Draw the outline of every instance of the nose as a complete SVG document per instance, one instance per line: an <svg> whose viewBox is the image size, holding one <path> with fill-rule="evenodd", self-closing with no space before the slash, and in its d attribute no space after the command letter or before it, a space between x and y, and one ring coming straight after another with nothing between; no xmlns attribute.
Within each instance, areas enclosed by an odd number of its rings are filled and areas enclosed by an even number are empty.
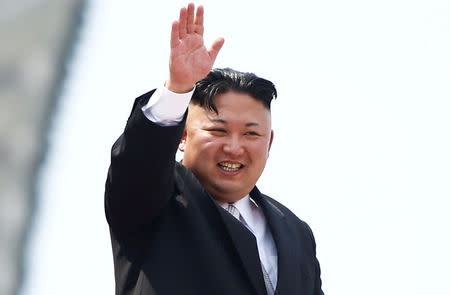
<svg viewBox="0 0 450 295"><path fill-rule="evenodd" d="M238 156L242 154L244 150L244 149L240 140L238 137L239 136L229 136L223 146L223 151L228 154L235 156Z"/></svg>

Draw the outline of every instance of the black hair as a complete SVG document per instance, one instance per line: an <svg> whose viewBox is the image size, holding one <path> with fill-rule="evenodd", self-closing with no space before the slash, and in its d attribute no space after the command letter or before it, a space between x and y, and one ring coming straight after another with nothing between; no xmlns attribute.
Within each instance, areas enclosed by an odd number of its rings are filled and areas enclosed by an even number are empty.
<svg viewBox="0 0 450 295"><path fill-rule="evenodd" d="M269 110L272 99L277 98L277 92L274 84L270 81L259 77L252 73L236 71L230 68L225 68L221 69L214 69L203 79L196 83L196 88L190 103L212 110L218 114L218 110L214 102L215 95L226 93L230 91L247 94L263 103L265 107Z"/></svg>

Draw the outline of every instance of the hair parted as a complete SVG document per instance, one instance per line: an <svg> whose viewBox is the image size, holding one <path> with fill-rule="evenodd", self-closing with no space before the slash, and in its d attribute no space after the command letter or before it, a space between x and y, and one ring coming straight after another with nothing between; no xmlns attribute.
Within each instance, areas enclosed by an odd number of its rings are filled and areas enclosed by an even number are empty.
<svg viewBox="0 0 450 295"><path fill-rule="evenodd" d="M196 83L196 87L191 102L204 108L210 109L217 113L218 111L214 101L215 95L226 93L230 91L247 94L258 100L260 100L269 111L270 109L271 100L277 97L277 92L274 84L270 81L259 77L252 73L236 71L230 68L224 68L222 69L214 69L203 79Z"/></svg>

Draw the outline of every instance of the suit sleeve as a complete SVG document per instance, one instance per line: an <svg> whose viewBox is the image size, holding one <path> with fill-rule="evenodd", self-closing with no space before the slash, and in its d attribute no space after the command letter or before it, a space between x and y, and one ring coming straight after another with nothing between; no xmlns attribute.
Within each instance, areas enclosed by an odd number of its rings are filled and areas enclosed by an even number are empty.
<svg viewBox="0 0 450 295"><path fill-rule="evenodd" d="M154 90L141 96L136 99L130 116L128 120L124 131L114 144L111 151L111 161L105 187L105 205L106 217L112 231L119 235L124 234L137 234L145 232L167 203L173 193L174 187L173 173L175 162L175 156L179 142L183 132L186 115L179 125L166 127L154 123L147 119L140 108L148 102Z"/></svg>

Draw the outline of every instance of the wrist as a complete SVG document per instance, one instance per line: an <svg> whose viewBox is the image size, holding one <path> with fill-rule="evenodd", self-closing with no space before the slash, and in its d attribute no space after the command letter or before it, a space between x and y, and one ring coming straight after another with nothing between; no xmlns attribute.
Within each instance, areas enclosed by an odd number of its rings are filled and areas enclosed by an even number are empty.
<svg viewBox="0 0 450 295"><path fill-rule="evenodd" d="M187 84L177 83L173 81L169 78L165 84L165 87L169 90L175 93L187 93L193 90L195 86L195 84Z"/></svg>

